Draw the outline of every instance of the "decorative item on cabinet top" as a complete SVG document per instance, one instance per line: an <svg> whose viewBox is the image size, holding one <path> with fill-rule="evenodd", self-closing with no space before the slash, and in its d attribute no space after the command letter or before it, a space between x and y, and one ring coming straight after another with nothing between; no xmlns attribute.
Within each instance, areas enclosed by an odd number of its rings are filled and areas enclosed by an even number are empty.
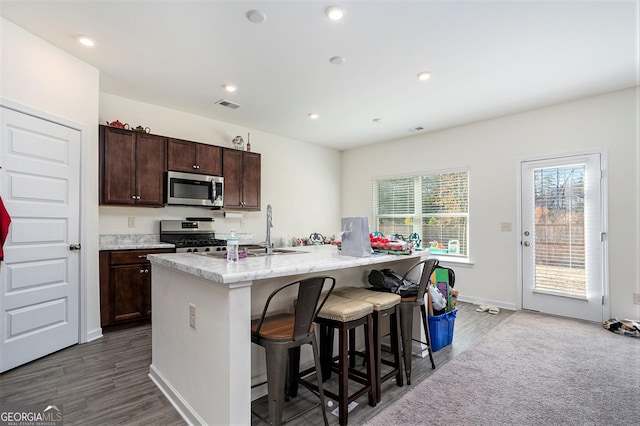
<svg viewBox="0 0 640 426"><path fill-rule="evenodd" d="M118 120L116 120L110 123L107 120L107 125L118 128L124 129L128 129L130 128L128 123L122 123Z"/></svg>
<svg viewBox="0 0 640 426"><path fill-rule="evenodd" d="M241 137L243 136L236 136L232 141L233 147L236 149L240 150L244 150L244 139Z"/></svg>
<svg viewBox="0 0 640 426"><path fill-rule="evenodd" d="M140 125L138 126L132 129L132 130L137 132L144 133L150 133L151 131L152 130L148 127L143 127Z"/></svg>

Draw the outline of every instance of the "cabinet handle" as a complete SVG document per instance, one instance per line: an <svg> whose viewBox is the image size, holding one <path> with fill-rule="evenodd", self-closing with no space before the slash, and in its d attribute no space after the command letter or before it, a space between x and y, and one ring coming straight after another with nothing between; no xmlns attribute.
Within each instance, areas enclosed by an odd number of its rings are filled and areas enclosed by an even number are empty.
<svg viewBox="0 0 640 426"><path fill-rule="evenodd" d="M146 253L145 255L138 255L138 258L141 259L146 259L147 257Z"/></svg>
<svg viewBox="0 0 640 426"><path fill-rule="evenodd" d="M193 166L192 164L192 168L194 169L197 169L198 167L198 166L194 164Z"/></svg>
<svg viewBox="0 0 640 426"><path fill-rule="evenodd" d="M132 195L132 197L131 198L135 200L136 199L136 195Z"/></svg>
<svg viewBox="0 0 640 426"><path fill-rule="evenodd" d="M149 270L147 269L145 269L145 273L149 273Z"/></svg>
<svg viewBox="0 0 640 426"><path fill-rule="evenodd" d="M144 269L140 269L139 273L140 272L142 274L143 274L145 270Z"/></svg>

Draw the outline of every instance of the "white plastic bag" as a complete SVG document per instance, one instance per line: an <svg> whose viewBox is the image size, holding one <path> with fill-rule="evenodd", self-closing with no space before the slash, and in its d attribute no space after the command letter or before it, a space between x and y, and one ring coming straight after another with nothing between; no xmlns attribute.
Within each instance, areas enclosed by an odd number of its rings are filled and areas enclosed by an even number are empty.
<svg viewBox="0 0 640 426"><path fill-rule="evenodd" d="M447 302L444 296L437 287L433 286L434 285L429 285L429 291L430 293L432 306L434 311L439 311L443 310L447 306Z"/></svg>

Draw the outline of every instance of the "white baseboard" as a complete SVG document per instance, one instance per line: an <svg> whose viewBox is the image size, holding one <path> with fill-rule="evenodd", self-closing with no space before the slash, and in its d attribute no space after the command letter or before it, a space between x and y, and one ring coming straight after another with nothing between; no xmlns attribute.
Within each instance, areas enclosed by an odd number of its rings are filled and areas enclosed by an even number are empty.
<svg viewBox="0 0 640 426"><path fill-rule="evenodd" d="M101 327L87 333L86 337L83 343L87 343L98 339L103 337L102 331Z"/></svg>
<svg viewBox="0 0 640 426"><path fill-rule="evenodd" d="M510 303L508 302L489 299L470 297L461 295L458 299L459 301L464 302L470 303L478 305L484 304L485 305L495 306L501 308L511 310L517 310L517 307L515 303Z"/></svg>
<svg viewBox="0 0 640 426"><path fill-rule="evenodd" d="M204 421L177 391L165 379L159 371L158 373L153 364L150 367L149 377L161 391L188 425L206 425Z"/></svg>

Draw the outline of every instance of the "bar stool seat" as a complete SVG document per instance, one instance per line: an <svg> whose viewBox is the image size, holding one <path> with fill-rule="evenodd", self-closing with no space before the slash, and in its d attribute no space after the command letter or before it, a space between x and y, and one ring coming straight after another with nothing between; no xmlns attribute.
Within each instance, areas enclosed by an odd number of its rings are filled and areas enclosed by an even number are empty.
<svg viewBox="0 0 640 426"><path fill-rule="evenodd" d="M371 291L364 288L348 287L334 290L333 295L367 302L373 304L373 324L374 354L376 373L376 392L377 402L381 402L381 396L382 384L395 376L397 386L403 386L401 354L400 348L401 344L399 320L399 305L402 299L399 295L392 293ZM389 317L389 324L391 351L394 357L393 361L386 360L382 358L382 321L384 317ZM382 364L392 367L386 374L382 375ZM351 342L352 347L355 342Z"/></svg>
<svg viewBox="0 0 640 426"><path fill-rule="evenodd" d="M368 393L368 401L370 406L375 406L377 402L375 393L376 385L374 362L373 333L372 329L373 321L372 313L374 309L372 304L364 301L345 298L331 294L316 316L316 321L320 326L320 354L323 382L329 379L333 369L338 373L338 394L324 389L324 393L337 401L339 405L339 425L346 426L348 419L348 405L363 395ZM366 373L349 368L348 336L349 331L360 326L364 326L365 336ZM338 339L339 343L338 356L334 358L333 353L333 342L334 330L338 330ZM348 384L349 378L363 386L351 394L349 394ZM314 384L305 383L306 387ZM333 361L337 359L337 366ZM302 375L310 373L306 371ZM304 379L299 380L304 383Z"/></svg>

